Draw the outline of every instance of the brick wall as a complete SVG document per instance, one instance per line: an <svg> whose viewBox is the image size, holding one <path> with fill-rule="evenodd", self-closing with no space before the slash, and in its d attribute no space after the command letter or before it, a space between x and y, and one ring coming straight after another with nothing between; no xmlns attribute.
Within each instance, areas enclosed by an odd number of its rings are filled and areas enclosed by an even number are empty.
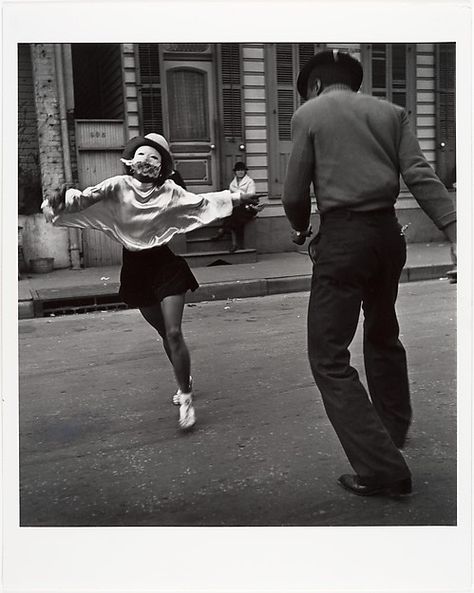
<svg viewBox="0 0 474 593"><path fill-rule="evenodd" d="M65 180L59 109L56 81L54 44L31 44L31 53L33 68L33 80L38 130L39 158L43 191L43 197L51 196Z"/></svg>
<svg viewBox="0 0 474 593"><path fill-rule="evenodd" d="M23 170L32 170L39 173L39 163L37 133L33 86L32 70L30 48L29 44L19 44L18 50L18 138L19 164Z"/></svg>
<svg viewBox="0 0 474 593"><path fill-rule="evenodd" d="M18 51L18 210L19 214L28 214L38 212L41 201L41 191L39 157L35 105L34 101L33 82L30 48L29 44L18 44Z"/></svg>

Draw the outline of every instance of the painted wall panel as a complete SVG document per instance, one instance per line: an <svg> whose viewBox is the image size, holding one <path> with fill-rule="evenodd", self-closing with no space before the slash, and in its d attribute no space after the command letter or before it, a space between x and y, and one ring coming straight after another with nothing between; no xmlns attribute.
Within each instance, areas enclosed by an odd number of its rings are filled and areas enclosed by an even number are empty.
<svg viewBox="0 0 474 593"><path fill-rule="evenodd" d="M243 64L243 88L244 110L244 120L246 144L246 160L250 176L256 181L257 191L262 192L268 191L268 167L266 142L267 136L267 120L266 113L267 109L266 100L264 71L265 67L264 58L264 44L243 44L242 48Z"/></svg>
<svg viewBox="0 0 474 593"><path fill-rule="evenodd" d="M137 99L138 93L136 83L136 62L134 48L134 44L122 44L122 58L124 66L124 79L125 95L127 99L125 107L125 113L126 135L129 138L139 135L139 126L138 103L135 99Z"/></svg>
<svg viewBox="0 0 474 593"><path fill-rule="evenodd" d="M417 64L422 65L434 65L434 57L431 53L427 54L422 53L418 53L417 58Z"/></svg>
<svg viewBox="0 0 474 593"><path fill-rule="evenodd" d="M247 72L262 73L264 72L264 66L263 62L246 60L245 63L245 68Z"/></svg>
<svg viewBox="0 0 474 593"><path fill-rule="evenodd" d="M417 81L417 89L421 91L429 91L434 92L435 88L435 82L433 78L428 78L424 79L421 79Z"/></svg>
<svg viewBox="0 0 474 593"><path fill-rule="evenodd" d="M260 127L264 127L266 124L266 119L265 115L246 115L245 118L245 125L249 127L249 128Z"/></svg>
<svg viewBox="0 0 474 593"><path fill-rule="evenodd" d="M264 81L263 74L262 76L258 76L253 74L252 75L248 74L246 77L245 84L247 88L251 86L255 86L261 88Z"/></svg>
<svg viewBox="0 0 474 593"><path fill-rule="evenodd" d="M265 91L264 86L260 86L262 87L244 87L244 99L260 100L264 101L265 99Z"/></svg>

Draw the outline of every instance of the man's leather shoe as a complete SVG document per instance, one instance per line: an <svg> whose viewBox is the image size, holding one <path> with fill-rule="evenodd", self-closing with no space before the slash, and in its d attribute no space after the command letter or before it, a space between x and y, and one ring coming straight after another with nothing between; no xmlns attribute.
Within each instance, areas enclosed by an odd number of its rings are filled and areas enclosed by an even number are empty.
<svg viewBox="0 0 474 593"><path fill-rule="evenodd" d="M375 495L386 496L390 496L394 497L407 495L412 492L412 483L410 477L387 484L373 484L369 485L361 484L357 475L344 474L338 479L338 483L347 490L359 496L371 496Z"/></svg>

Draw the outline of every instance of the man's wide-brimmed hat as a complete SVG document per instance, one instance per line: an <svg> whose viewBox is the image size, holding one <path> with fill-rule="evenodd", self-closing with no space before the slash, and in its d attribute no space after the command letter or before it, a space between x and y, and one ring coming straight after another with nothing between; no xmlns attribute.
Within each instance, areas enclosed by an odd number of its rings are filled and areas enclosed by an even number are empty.
<svg viewBox="0 0 474 593"><path fill-rule="evenodd" d="M338 50L324 50L316 54L304 65L299 74L297 81L297 90L302 97L306 100L308 90L307 88L309 76L313 70L320 66L328 67L332 65L347 71L350 75L351 79L351 87L353 91L358 91L362 82L363 74L363 70L360 62L349 54Z"/></svg>
<svg viewBox="0 0 474 593"><path fill-rule="evenodd" d="M167 177L173 172L173 165L168 143L164 137L159 134L151 133L144 136L138 136L131 139L126 144L121 157L130 161L133 157L137 149L141 146L150 146L156 149L160 154L162 158L161 171L162 169L162 176ZM125 166L128 173L129 167Z"/></svg>

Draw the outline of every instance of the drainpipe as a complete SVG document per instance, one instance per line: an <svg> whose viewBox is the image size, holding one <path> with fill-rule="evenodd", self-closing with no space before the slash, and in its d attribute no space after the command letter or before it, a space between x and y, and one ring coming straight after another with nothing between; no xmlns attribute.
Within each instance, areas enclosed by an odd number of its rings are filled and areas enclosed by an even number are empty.
<svg viewBox="0 0 474 593"><path fill-rule="evenodd" d="M60 124L63 153L63 160L66 183L73 183L73 177L71 163L68 129L64 79L64 68L62 52L60 44L55 44L55 60L57 76L58 101L59 105ZM78 229L68 227L68 246L71 265L71 269L76 270L80 269L80 260L79 233Z"/></svg>

